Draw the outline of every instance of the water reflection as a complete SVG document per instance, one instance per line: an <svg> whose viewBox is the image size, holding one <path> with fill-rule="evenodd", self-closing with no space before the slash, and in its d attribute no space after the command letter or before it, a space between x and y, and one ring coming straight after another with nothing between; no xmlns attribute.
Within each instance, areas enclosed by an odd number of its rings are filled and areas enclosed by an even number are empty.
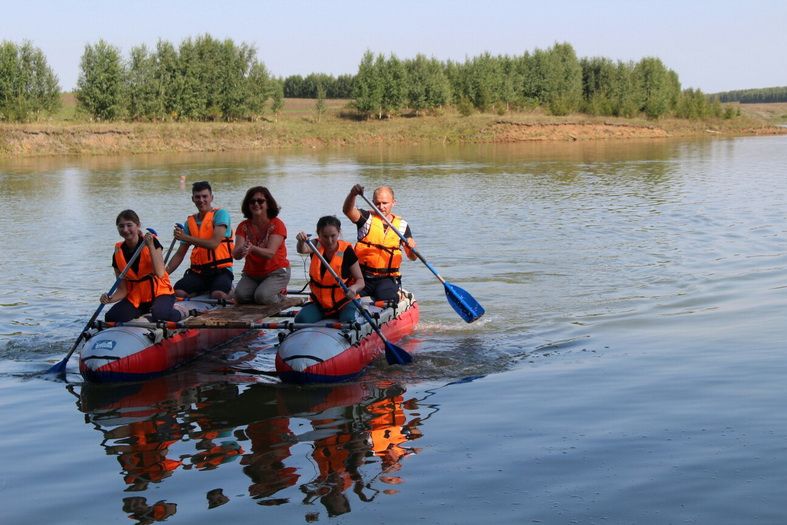
<svg viewBox="0 0 787 525"><path fill-rule="evenodd" d="M123 511L139 523L161 521L177 512L177 502L161 500L151 504L149 496L161 483L178 484L189 478L189 488L194 486L193 476L207 470L224 469L224 487L204 487L208 509L232 503L231 481L238 477L231 474L233 469L248 478L247 495L259 505L304 504L307 522L319 518L312 506L319 501L329 517L351 512L351 501L372 502L380 493L395 495L402 480L402 459L419 451L410 444L422 436L422 409L433 413L438 409L417 399L405 398L405 386L387 381L302 387L268 383L240 384L219 380L207 381L192 374L175 374L144 383L108 386L88 384L69 387L86 419L102 435L101 444L107 454L118 458L126 491L136 494L121 496ZM206 483L215 483L215 477L205 477Z"/></svg>

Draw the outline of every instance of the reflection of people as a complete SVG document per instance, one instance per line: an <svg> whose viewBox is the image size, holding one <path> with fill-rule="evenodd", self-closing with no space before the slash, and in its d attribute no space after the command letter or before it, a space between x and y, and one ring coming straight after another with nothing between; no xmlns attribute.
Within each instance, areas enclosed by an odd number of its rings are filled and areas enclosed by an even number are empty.
<svg viewBox="0 0 787 525"><path fill-rule="evenodd" d="M245 259L242 276L236 287L234 294L238 303L274 304L281 301L290 279L290 269L285 242L287 232L284 222L278 218L279 207L268 189L260 185L249 189L243 199L241 209L246 219L239 224L235 231L236 242L232 254L235 259Z"/></svg>
<svg viewBox="0 0 787 525"><path fill-rule="evenodd" d="M289 417L273 417L250 423L244 431L251 443L251 453L243 456L240 463L244 465L243 472L251 479L252 483L249 487L249 494L255 499L261 500L267 498L288 487L295 485L300 477L296 467L286 465L284 461L292 455L290 445L297 441L293 433L289 428Z"/></svg>
<svg viewBox="0 0 787 525"><path fill-rule="evenodd" d="M179 247L167 265L167 272L172 273L182 262L190 246L193 246L190 258L190 267L179 281L175 283L175 293L180 297L192 296L209 291L214 299L228 299L233 280L232 265L233 240L229 212L220 208L213 208L212 203L214 198L210 184L206 180L192 184L192 201L199 212L189 216L183 229L176 225L173 235L176 239L182 241Z"/></svg>
<svg viewBox="0 0 787 525"><path fill-rule="evenodd" d="M125 322L150 312L153 321L177 321L181 319L180 313L174 308L175 296L162 256L162 246L152 233L142 234L139 216L132 210L128 209L121 212L115 220L118 232L124 241L116 243L112 261L116 276L119 276L141 243L145 244L138 257L131 265L116 291L112 295L102 294L100 301L103 304L115 303L105 316L106 321L117 322Z"/></svg>
<svg viewBox="0 0 787 525"><path fill-rule="evenodd" d="M172 516L177 512L177 504L173 503L168 503L163 500L157 502L152 505L148 505L145 497L136 496L123 498L123 511L129 513L129 517L135 519L139 525L148 525L158 521L163 521Z"/></svg>
<svg viewBox="0 0 787 525"><path fill-rule="evenodd" d="M222 505L229 502L229 498L223 494L223 489L219 488L209 490L206 495L208 502L208 508L211 509Z"/></svg>
<svg viewBox="0 0 787 525"><path fill-rule="evenodd" d="M150 482L158 483L168 476L182 465L181 460L168 459L169 447L180 439L181 433L176 423L167 418L162 417L143 421L134 421L111 430L107 432L106 437L120 442L116 445L107 446L107 451L111 454L117 454L117 458L125 473L124 480L130 486L127 490L134 491L145 490Z"/></svg>
<svg viewBox="0 0 787 525"><path fill-rule="evenodd" d="M350 243L340 239L341 223L335 216L322 216L317 223L318 240L314 244L318 251L330 265L334 272L342 278L347 287L346 293L316 255L312 254L309 272L311 302L304 305L293 321L297 323L313 323L327 317L336 317L343 322L353 322L356 310L352 300L364 286L364 279L355 253ZM308 237L303 231L297 235L297 251L304 254L312 252L306 243Z"/></svg>
<svg viewBox="0 0 787 525"><path fill-rule="evenodd" d="M366 284L360 295L369 295L375 300L393 301L398 299L398 292L401 285L400 267L402 262L401 239L388 225L376 212L356 208L356 197L363 194L364 187L357 184L352 187L343 204L343 212L357 227L357 241L355 247ZM416 260L416 255L410 250L416 246L409 227L405 220L391 212L396 202L393 189L388 186L379 186L373 193L372 202L392 225L408 240L404 248L409 259Z"/></svg>

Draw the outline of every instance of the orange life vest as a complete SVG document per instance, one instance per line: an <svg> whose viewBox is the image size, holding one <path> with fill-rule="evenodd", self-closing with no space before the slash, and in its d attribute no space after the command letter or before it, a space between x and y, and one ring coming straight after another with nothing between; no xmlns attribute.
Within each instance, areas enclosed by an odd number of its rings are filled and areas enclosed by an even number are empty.
<svg viewBox="0 0 787 525"><path fill-rule="evenodd" d="M191 254L191 270L197 273L214 271L223 268L227 268L232 266L233 260L231 255L234 245L232 234L228 237L224 237L216 248L211 250L203 247L194 245ZM196 220L196 215L189 216L187 221L189 234L200 239L207 240L213 238L214 232L214 226L213 221L214 213L219 209L213 209L207 213L198 227Z"/></svg>
<svg viewBox="0 0 787 525"><path fill-rule="evenodd" d="M312 300L321 306L327 316L334 314L340 310L349 300L341 287L336 281L331 272L327 270L321 275L322 262L319 257L312 255L309 273L310 279L310 288ZM347 249L352 249L351 243L343 240L338 240L338 247L333 257L328 262L337 275L341 277L343 257ZM354 283L354 279L350 278L344 282L348 287ZM324 256L325 250L321 244L318 249L319 253Z"/></svg>
<svg viewBox="0 0 787 525"><path fill-rule="evenodd" d="M369 217L370 225L367 235L357 241L355 248L363 275L373 277L396 277L400 275L399 269L402 261L402 253L400 247L401 239L380 217L373 213ZM407 224L399 216L393 215L392 225L403 234Z"/></svg>
<svg viewBox="0 0 787 525"><path fill-rule="evenodd" d="M143 303L151 303L156 296L175 294L170 282L169 276L166 272L160 277L155 274L150 249L146 246L140 252L137 269L129 268L125 276L127 294L126 299L137 308ZM114 257L117 268L121 270L126 267L127 263L122 249L123 241L116 243Z"/></svg>

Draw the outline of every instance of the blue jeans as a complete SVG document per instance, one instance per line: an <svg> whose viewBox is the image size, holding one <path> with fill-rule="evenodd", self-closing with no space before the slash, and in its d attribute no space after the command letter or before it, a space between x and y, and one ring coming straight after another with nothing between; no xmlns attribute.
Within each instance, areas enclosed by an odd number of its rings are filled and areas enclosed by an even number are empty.
<svg viewBox="0 0 787 525"><path fill-rule="evenodd" d="M303 306L294 319L294 323L315 323L320 321L326 317L323 309L317 303L309 302ZM339 311L338 316L334 316L341 322L355 322L355 316L356 308L353 302L349 302Z"/></svg>

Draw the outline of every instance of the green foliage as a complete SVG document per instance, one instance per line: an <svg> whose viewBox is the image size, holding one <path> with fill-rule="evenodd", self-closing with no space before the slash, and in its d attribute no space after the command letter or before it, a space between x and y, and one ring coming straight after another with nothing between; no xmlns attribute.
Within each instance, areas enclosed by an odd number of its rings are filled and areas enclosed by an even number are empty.
<svg viewBox="0 0 787 525"><path fill-rule="evenodd" d="M284 105L284 81L278 80L272 80L272 94L271 111L276 119L278 116Z"/></svg>
<svg viewBox="0 0 787 525"><path fill-rule="evenodd" d="M80 108L97 120L112 120L126 116L135 120L227 120L255 119L264 114L267 101L278 89L264 65L257 60L255 47L245 44L237 45L230 39L220 41L206 34L182 41L178 49L169 42L159 41L154 52L143 46L133 47L126 65L122 62L119 50L103 41L85 47L76 97Z"/></svg>
<svg viewBox="0 0 787 525"><path fill-rule="evenodd" d="M353 88L354 76L349 74L341 75L337 77L322 73L313 73L304 78L300 75L295 75L289 76L284 79L284 96L290 98L317 98L317 88L321 85L325 90L326 94L326 98L337 99L352 98Z"/></svg>
<svg viewBox="0 0 787 525"><path fill-rule="evenodd" d="M546 52L544 63L545 91L542 95L552 114L557 115L565 115L578 110L582 103L582 70L573 48L569 43L556 44Z"/></svg>
<svg viewBox="0 0 787 525"><path fill-rule="evenodd" d="M666 114L671 108L671 103L674 99L674 85L668 70L658 58L648 57L640 60L635 67L633 73L637 91L641 96L642 105L641 110L650 118L658 118Z"/></svg>
<svg viewBox="0 0 787 525"><path fill-rule="evenodd" d="M752 89L736 90L718 93L716 95L722 103L729 102L754 103L766 103L787 102L787 85L780 87L775 87Z"/></svg>
<svg viewBox="0 0 787 525"><path fill-rule="evenodd" d="M321 85L317 85L317 100L314 108L315 114L315 118L316 122L320 122L323 115L326 112L327 108L325 101L326 95L326 89Z"/></svg>
<svg viewBox="0 0 787 525"><path fill-rule="evenodd" d="M382 77L383 87L379 118L385 116L390 117L399 113L405 106L407 102L408 94L407 90L408 86L408 73L404 63L392 54L387 60L380 54L375 62L375 66L380 72L380 76Z"/></svg>
<svg viewBox="0 0 787 525"><path fill-rule="evenodd" d="M96 120L106 121L118 119L124 115L126 100L126 75L119 49L102 40L93 45L86 45L80 64L80 72L77 83L76 97L78 109L86 113Z"/></svg>
<svg viewBox="0 0 787 525"><path fill-rule="evenodd" d="M60 109L60 90L57 78L49 67L41 50L35 47L29 42L24 42L20 45L5 41L0 44L0 120L24 122L32 120L44 114L52 114Z"/></svg>
<svg viewBox="0 0 787 525"><path fill-rule="evenodd" d="M384 89L382 73L376 64L374 56L371 51L366 51L359 66L358 72L356 75L353 90L353 97L355 100L355 107L357 111L368 118L372 114L376 112L381 112L381 107Z"/></svg>
<svg viewBox="0 0 787 525"><path fill-rule="evenodd" d="M405 88L407 92L407 104L417 114L425 110L434 110L448 104L451 98L451 87L440 62L433 58L429 59L419 53L414 60L404 61L407 72L407 84Z"/></svg>

